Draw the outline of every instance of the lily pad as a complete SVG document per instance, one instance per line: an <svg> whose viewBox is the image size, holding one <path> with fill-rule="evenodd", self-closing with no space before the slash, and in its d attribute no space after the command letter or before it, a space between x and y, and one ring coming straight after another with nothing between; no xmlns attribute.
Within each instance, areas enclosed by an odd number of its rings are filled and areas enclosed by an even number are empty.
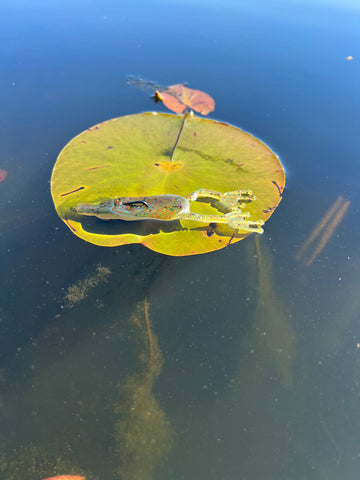
<svg viewBox="0 0 360 480"><path fill-rule="evenodd" d="M51 180L51 193L58 214L75 235L91 243L102 246L115 246L134 243L140 243L155 251L174 256L204 253L220 249L245 238L251 232L231 229L227 224L205 223L189 220L161 221L143 220L136 221L104 220L79 214L76 209L79 204L94 204L118 197L137 197L169 194L187 197L200 188L224 193L239 190L252 190L257 200L247 202L245 210L249 212L251 220L267 220L281 201L285 180L284 170L277 156L263 143L248 133L227 124L189 114L182 116L149 112L116 118L91 127L70 141L61 152L54 167ZM203 215L219 215L219 209L212 201L192 202L191 211Z"/></svg>
<svg viewBox="0 0 360 480"><path fill-rule="evenodd" d="M155 97L159 99L172 111L179 114L185 111L185 109L189 108L203 115L207 115L215 109L215 103L212 97L203 91L191 89L182 84L178 84L168 87L168 90L158 91L160 90L155 91Z"/></svg>
<svg viewBox="0 0 360 480"><path fill-rule="evenodd" d="M7 172L6 170L0 169L0 182L1 182L7 178Z"/></svg>

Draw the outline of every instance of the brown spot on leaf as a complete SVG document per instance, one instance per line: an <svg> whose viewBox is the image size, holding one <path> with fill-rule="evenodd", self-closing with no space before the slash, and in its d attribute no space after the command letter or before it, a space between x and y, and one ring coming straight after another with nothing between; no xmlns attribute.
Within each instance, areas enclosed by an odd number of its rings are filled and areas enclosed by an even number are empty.
<svg viewBox="0 0 360 480"><path fill-rule="evenodd" d="M64 219L65 222L72 231L76 232L76 229L72 226L68 220L69 219Z"/></svg>
<svg viewBox="0 0 360 480"><path fill-rule="evenodd" d="M96 169L107 168L111 166L109 165L101 165L103 166L99 166L88 168L87 171L96 170Z"/></svg>
<svg viewBox="0 0 360 480"><path fill-rule="evenodd" d="M74 190L61 194L60 193L60 197L66 196L84 189L86 188L83 186L80 187Z"/></svg>
<svg viewBox="0 0 360 480"><path fill-rule="evenodd" d="M268 213L276 209L276 205L275 207L269 207L265 210L263 210L263 213Z"/></svg>
<svg viewBox="0 0 360 480"><path fill-rule="evenodd" d="M226 161L225 159L225 163L227 163L233 166L237 167L237 169L239 169L245 165L241 163L237 163L233 160L229 158Z"/></svg>
<svg viewBox="0 0 360 480"><path fill-rule="evenodd" d="M283 186L279 186L276 181L272 181L272 182L276 187L278 191L280 197L282 197L283 193Z"/></svg>
<svg viewBox="0 0 360 480"><path fill-rule="evenodd" d="M228 245L230 245L232 241L235 237L235 231L230 238L227 244Z"/></svg>

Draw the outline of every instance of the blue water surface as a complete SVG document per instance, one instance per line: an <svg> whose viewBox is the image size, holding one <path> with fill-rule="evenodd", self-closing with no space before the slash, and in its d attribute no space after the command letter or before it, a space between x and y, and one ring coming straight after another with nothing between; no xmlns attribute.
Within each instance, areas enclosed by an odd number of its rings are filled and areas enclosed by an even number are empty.
<svg viewBox="0 0 360 480"><path fill-rule="evenodd" d="M86 480L131 479L285 480L357 478L360 465L360 335L359 168L360 136L360 6L356 1L258 0L129 1L15 1L0 4L0 168L9 173L0 184L1 301L0 306L0 471L4 479L42 479L57 474L86 472ZM131 74L166 86L183 82L212 94L217 106L211 117L240 127L262 140L279 155L288 176L282 203L266 225L264 235L250 237L217 253L181 258L166 257L136 245L113 248L96 247L77 238L58 217L52 204L49 183L54 162L64 145L80 132L107 119L144 111L167 111L161 103L154 104L150 90L135 88L125 81ZM145 297L148 302L152 333L158 344L158 373L152 378L142 358L147 347L143 336ZM141 390L121 391L128 378L151 383L152 404L144 400L137 431L130 420ZM305 251L302 246L317 225L319 233Z"/></svg>

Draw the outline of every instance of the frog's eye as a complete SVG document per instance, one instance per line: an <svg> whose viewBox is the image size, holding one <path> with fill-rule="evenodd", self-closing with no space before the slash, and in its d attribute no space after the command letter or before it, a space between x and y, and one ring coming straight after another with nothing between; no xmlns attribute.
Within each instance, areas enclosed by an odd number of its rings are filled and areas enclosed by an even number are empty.
<svg viewBox="0 0 360 480"><path fill-rule="evenodd" d="M144 201L138 200L139 201L135 201L123 203L123 205L131 207L130 208L130 209L132 208L136 209L137 208L142 208L140 207L144 206L148 208L149 208L149 204L148 203Z"/></svg>

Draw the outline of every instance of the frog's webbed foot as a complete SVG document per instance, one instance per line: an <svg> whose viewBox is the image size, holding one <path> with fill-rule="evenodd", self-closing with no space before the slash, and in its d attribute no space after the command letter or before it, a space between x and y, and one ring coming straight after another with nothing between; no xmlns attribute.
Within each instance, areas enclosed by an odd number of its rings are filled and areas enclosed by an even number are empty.
<svg viewBox="0 0 360 480"><path fill-rule="evenodd" d="M231 228L251 232L255 232L260 234L263 233L263 229L260 227L264 224L263 220L252 221L254 220L249 220L245 219L251 215L247 212L232 211L226 214L225 215L228 224Z"/></svg>

